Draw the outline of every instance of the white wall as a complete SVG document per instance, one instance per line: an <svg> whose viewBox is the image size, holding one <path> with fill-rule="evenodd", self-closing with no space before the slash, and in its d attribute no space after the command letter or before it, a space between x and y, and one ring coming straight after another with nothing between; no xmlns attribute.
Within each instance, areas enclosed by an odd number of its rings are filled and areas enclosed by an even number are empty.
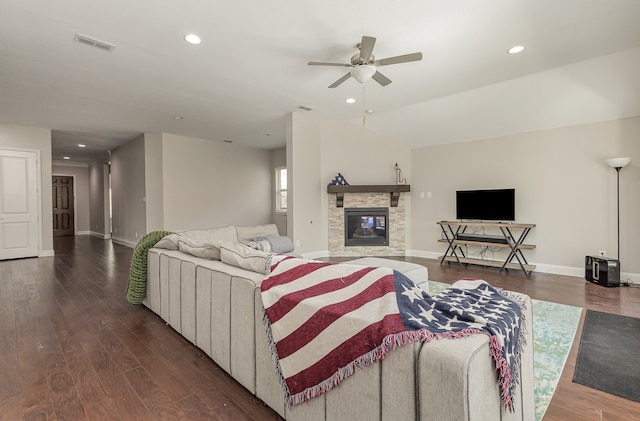
<svg viewBox="0 0 640 421"><path fill-rule="evenodd" d="M108 166L109 159L109 155L105 155L104 157L90 165L88 169L89 181L90 230L90 234L104 239L111 238L109 218L109 170Z"/></svg>
<svg viewBox="0 0 640 421"><path fill-rule="evenodd" d="M271 151L272 169L273 167L272 176L272 184L271 191L275 193L276 187L275 168L287 167L286 158L286 147L282 147ZM287 235L287 212L276 212L275 209L276 205L275 200L275 195L272 195L272 201L271 205L272 211L272 221L278 228L278 232L282 235Z"/></svg>
<svg viewBox="0 0 640 421"><path fill-rule="evenodd" d="M446 246L437 242L441 234L437 221L455 219L455 191L465 189L500 188L514 187L516 191L516 222L537 224L526 242L538 245L535 250L524 252L530 262L538 264L537 270L583 276L584 255L596 255L599 250L606 250L608 256L616 257L616 172L605 164L606 157L631 156L632 162L621 173L621 266L623 272L640 273L640 261L636 258L640 253L640 219L637 215L640 203L640 118L633 118L522 134L477 141L415 149L412 152L413 241L411 254L419 256L434 257L441 255ZM432 199L419 199L419 192L432 192Z"/></svg>
<svg viewBox="0 0 640 421"><path fill-rule="evenodd" d="M147 133L111 152L111 174L113 218L113 241L133 247L146 233L155 230L176 231L203 228L229 224L247 225L271 223L272 201L272 160L271 151L241 147L224 143L160 133ZM100 183L98 170L91 168L92 183ZM101 207L97 195L91 210Z"/></svg>
<svg viewBox="0 0 640 421"><path fill-rule="evenodd" d="M112 151L111 156L112 217L112 241L133 247L146 232L145 178L145 159L144 136L140 137Z"/></svg>
<svg viewBox="0 0 640 421"><path fill-rule="evenodd" d="M248 225L270 223L272 210L272 168L270 151L266 150L242 147L230 144L167 134L163 134L162 167L164 229L172 231L210 227L229 224Z"/></svg>
<svg viewBox="0 0 640 421"><path fill-rule="evenodd" d="M144 140L145 159L144 166L145 173L146 221L146 232L158 230L162 230L164 226L163 189L163 167L163 156L162 152L163 146L163 135L160 133L144 133Z"/></svg>
<svg viewBox="0 0 640 421"><path fill-rule="evenodd" d="M327 249L326 222L323 230L321 202L322 191L321 170L321 148L320 121L294 112L288 120L287 140L288 196L288 212L287 216L288 232L294 242L298 253L316 252Z"/></svg>
<svg viewBox="0 0 640 421"><path fill-rule="evenodd" d="M53 243L52 204L52 169L51 146L51 130L45 129L11 125L0 124L0 148L8 149L29 150L35 150L40 152L40 159L39 166L41 187L40 201L41 233L40 256L54 256Z"/></svg>
<svg viewBox="0 0 640 421"><path fill-rule="evenodd" d="M85 235L89 234L90 228L90 215L89 192L89 168L84 165L80 166L60 165L52 165L52 175L63 176L69 176L73 177L74 189L73 188L74 198L74 222L75 234L80 235Z"/></svg>
<svg viewBox="0 0 640 421"><path fill-rule="evenodd" d="M293 178L293 186L289 185L293 198L293 235L295 242L300 241L300 246L295 247L297 252L318 255L328 255L328 195L326 187L338 173L342 174L351 185L381 184L386 185L395 185L395 162L402 168L402 177L407 178L407 183L412 184L411 173L412 162L410 149L398 145L391 140L370 131L358 124L344 121L315 119L300 113L292 113L291 118L291 133L287 140L287 164ZM411 244L411 197L406 195L407 215L407 244Z"/></svg>

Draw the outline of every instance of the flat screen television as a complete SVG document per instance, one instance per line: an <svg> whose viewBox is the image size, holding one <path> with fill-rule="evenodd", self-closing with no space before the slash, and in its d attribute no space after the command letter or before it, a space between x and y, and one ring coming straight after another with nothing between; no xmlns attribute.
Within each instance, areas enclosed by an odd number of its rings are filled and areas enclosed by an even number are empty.
<svg viewBox="0 0 640 421"><path fill-rule="evenodd" d="M464 190L456 191L456 219L461 220L510 221L515 221L515 189L495 189L491 190Z"/></svg>

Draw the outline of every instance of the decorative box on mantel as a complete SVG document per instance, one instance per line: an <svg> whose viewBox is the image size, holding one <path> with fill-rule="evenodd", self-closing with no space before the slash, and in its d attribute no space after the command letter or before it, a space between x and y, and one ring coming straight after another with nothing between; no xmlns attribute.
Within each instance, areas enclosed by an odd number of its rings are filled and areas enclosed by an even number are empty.
<svg viewBox="0 0 640 421"><path fill-rule="evenodd" d="M336 207L343 207L344 199L344 193L384 193L389 192L391 196L390 203L391 207L397 207L399 198L401 192L410 192L410 185L327 185L327 193L336 193Z"/></svg>

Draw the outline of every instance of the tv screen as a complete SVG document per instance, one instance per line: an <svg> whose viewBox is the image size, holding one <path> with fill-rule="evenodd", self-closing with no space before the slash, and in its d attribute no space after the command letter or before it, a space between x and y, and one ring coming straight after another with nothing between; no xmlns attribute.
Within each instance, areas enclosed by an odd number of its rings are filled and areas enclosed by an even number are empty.
<svg viewBox="0 0 640 421"><path fill-rule="evenodd" d="M461 220L477 220L500 221L515 221L515 189L494 189L492 190L472 190L456 191L456 219Z"/></svg>

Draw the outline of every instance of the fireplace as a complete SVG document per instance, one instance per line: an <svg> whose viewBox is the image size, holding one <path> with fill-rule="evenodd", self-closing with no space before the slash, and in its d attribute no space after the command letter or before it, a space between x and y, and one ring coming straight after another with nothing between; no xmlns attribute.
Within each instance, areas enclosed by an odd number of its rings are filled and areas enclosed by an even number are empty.
<svg viewBox="0 0 640 421"><path fill-rule="evenodd" d="M388 220L389 222L388 208L359 208L344 208L345 246L389 246L389 233Z"/></svg>
<svg viewBox="0 0 640 421"><path fill-rule="evenodd" d="M378 256L406 256L406 212L408 195L400 194L397 207L390 206L392 199L388 192L370 192L366 191L356 192L345 191L342 202L344 207L337 206L338 200L338 194L329 192L327 201L328 223L328 248L330 256L347 257ZM346 229L347 221L345 210L355 208L360 211L370 208L384 208L388 213L388 217L385 221L387 230L388 245L371 245L345 246L345 237L349 237Z"/></svg>

